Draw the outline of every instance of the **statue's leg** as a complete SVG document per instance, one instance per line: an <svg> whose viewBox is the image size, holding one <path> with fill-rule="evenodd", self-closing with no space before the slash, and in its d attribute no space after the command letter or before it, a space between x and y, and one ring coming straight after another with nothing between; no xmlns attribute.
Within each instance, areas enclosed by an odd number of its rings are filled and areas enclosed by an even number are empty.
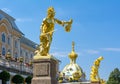
<svg viewBox="0 0 120 84"><path fill-rule="evenodd" d="M48 36L47 47L47 51L49 54L50 47L52 40L52 34L49 34Z"/></svg>
<svg viewBox="0 0 120 84"><path fill-rule="evenodd" d="M42 56L46 56L48 52L47 51L47 43L48 43L47 39L48 41L47 36L43 35L41 35L40 38L41 45L40 46L40 53Z"/></svg>

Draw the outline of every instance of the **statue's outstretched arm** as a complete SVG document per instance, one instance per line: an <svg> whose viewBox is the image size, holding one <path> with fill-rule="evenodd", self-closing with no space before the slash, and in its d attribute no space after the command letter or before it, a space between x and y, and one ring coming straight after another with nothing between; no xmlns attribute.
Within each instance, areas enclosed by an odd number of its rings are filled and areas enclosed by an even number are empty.
<svg viewBox="0 0 120 84"><path fill-rule="evenodd" d="M70 32L71 28L71 25L73 21L71 18L69 21L61 21L55 18L55 20L54 18L55 22L63 26L64 27L66 32Z"/></svg>
<svg viewBox="0 0 120 84"><path fill-rule="evenodd" d="M73 22L71 18L69 21L61 21L55 18L55 22L58 24L62 25L63 26L66 24L73 24L71 23Z"/></svg>
<svg viewBox="0 0 120 84"><path fill-rule="evenodd" d="M63 21L61 21L55 18L54 21L55 19L55 23L59 24L63 26L64 26L64 25Z"/></svg>

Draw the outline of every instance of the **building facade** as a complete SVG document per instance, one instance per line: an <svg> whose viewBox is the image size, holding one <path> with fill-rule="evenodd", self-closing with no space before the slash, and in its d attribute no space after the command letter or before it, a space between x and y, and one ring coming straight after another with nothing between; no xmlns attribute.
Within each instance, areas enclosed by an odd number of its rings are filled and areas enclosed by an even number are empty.
<svg viewBox="0 0 120 84"><path fill-rule="evenodd" d="M34 55L34 52L37 44L25 37L24 35L19 29L15 23L15 19L6 13L4 11L0 10L0 71L4 70L8 70L11 74L15 74L19 72L21 72L22 75L26 76L32 74L32 59Z"/></svg>

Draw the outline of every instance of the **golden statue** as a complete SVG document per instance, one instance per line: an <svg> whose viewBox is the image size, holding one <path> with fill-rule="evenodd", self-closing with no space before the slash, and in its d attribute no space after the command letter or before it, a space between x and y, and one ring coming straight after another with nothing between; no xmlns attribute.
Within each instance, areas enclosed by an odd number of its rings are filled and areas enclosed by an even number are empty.
<svg viewBox="0 0 120 84"><path fill-rule="evenodd" d="M100 79L98 71L100 64L100 63L103 59L103 57L101 55L99 58L94 61L94 64L91 68L90 78L91 82L100 82L101 84L105 84L105 81L102 79Z"/></svg>
<svg viewBox="0 0 120 84"><path fill-rule="evenodd" d="M54 8L53 7L49 7L47 11L47 16L43 21L41 27L40 31L41 29L40 39L40 44L36 51L39 52L40 56L48 56L49 54L50 47L52 40L53 32L55 31L54 28L55 23L59 24L63 26L65 28L66 32L70 32L71 29L72 19L71 20L67 22L68 21L61 21L55 18L54 19L55 13Z"/></svg>

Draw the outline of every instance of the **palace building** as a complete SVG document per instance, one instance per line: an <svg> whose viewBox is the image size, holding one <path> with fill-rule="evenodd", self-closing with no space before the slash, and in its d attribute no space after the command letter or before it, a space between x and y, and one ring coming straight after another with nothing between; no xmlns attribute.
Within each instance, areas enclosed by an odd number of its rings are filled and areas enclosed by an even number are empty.
<svg viewBox="0 0 120 84"><path fill-rule="evenodd" d="M25 77L32 74L32 59L34 55L34 52L36 48L37 44L34 42L25 37L25 36L20 30L15 23L15 19L11 16L4 12L5 11L0 10L0 73L2 70L6 70L10 72L11 76L16 74L19 73L20 73Z"/></svg>

